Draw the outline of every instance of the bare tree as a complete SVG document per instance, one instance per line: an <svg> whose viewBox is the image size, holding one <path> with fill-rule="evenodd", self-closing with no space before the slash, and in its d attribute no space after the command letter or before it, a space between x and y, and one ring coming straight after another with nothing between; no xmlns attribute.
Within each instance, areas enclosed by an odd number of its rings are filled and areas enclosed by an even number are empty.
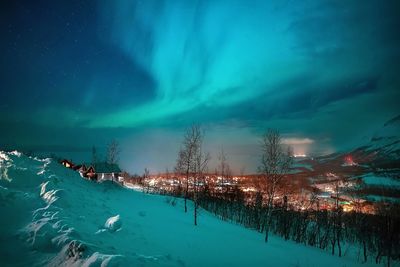
<svg viewBox="0 0 400 267"><path fill-rule="evenodd" d="M170 177L170 173L168 167L166 167L165 173L165 177L168 181Z"/></svg>
<svg viewBox="0 0 400 267"><path fill-rule="evenodd" d="M221 145L221 149L218 155L219 164L218 168L219 167L220 172L222 181L221 182L222 185L224 185L226 172L227 162L226 155L222 146Z"/></svg>
<svg viewBox="0 0 400 267"><path fill-rule="evenodd" d="M182 146L178 154L178 157L176 165L176 169L180 174L185 175L185 179L186 185L185 183L184 198L184 209L187 213L187 202L189 191L189 178L193 171L194 167L196 163L196 155L198 147L201 143L202 135L201 131L200 126L196 125L192 125L191 127L187 129L184 138Z"/></svg>
<svg viewBox="0 0 400 267"><path fill-rule="evenodd" d="M273 202L277 192L282 184L282 181L284 177L289 171L293 161L291 148L289 146L286 151L282 143L281 137L278 131L274 129L270 129L263 135L261 144L262 150L261 164L259 167L259 171L264 178L267 198L267 204L265 218L265 227L266 233L265 238L265 242L268 242L269 229L271 222L273 207Z"/></svg>
<svg viewBox="0 0 400 267"><path fill-rule="evenodd" d="M345 176L335 180L334 183L335 208L332 217L333 228L332 235L333 235L331 240L332 246L332 255L335 251L335 244L337 244L339 257L343 256L342 255L341 241L342 233L342 222L343 208L340 203L343 193L349 194L346 189L350 187L350 181L348 177Z"/></svg>
<svg viewBox="0 0 400 267"><path fill-rule="evenodd" d="M144 170L144 174L143 175L144 179L145 179L149 178L150 174L150 170L146 167Z"/></svg>
<svg viewBox="0 0 400 267"><path fill-rule="evenodd" d="M231 171L230 166L227 160L227 156L222 146L221 145L221 149L218 155L219 164L219 168L221 176L221 183L222 187L225 187L225 193L228 192L228 188L227 183L230 179L231 177Z"/></svg>
<svg viewBox="0 0 400 267"><path fill-rule="evenodd" d="M147 167L144 169L143 178L144 182L147 183L147 193L151 192L150 191L150 182L148 180L150 176L150 171ZM143 193L144 191L144 185L143 187Z"/></svg>
<svg viewBox="0 0 400 267"><path fill-rule="evenodd" d="M207 166L209 161L211 157L210 157L209 153L203 153L202 148L203 136L205 135L201 134L199 140L198 138L197 143L195 147L195 155L194 157L195 159L193 171L194 184L193 182L194 190L194 194L193 198L194 202L194 225L197 225L198 210L199 204L199 190L200 184L205 185L205 179L204 174L207 169Z"/></svg>
<svg viewBox="0 0 400 267"><path fill-rule="evenodd" d="M188 153L189 152L184 149L182 147L178 153L178 155L177 162L175 167L175 171L182 176L184 175L185 176L184 185L184 211L187 212L187 201L189 185L190 164L190 161ZM180 182L181 184L181 180L180 178Z"/></svg>
<svg viewBox="0 0 400 267"><path fill-rule="evenodd" d="M114 139L108 144L107 151L107 156L106 160L108 164L117 164L119 158L120 150L119 143Z"/></svg>
<svg viewBox="0 0 400 267"><path fill-rule="evenodd" d="M181 148L178 153L178 156L176 164L174 168L174 171L178 179L179 183L179 187L178 191L179 195L181 195L183 186L182 183L182 175L186 174L185 166L185 155L183 149Z"/></svg>

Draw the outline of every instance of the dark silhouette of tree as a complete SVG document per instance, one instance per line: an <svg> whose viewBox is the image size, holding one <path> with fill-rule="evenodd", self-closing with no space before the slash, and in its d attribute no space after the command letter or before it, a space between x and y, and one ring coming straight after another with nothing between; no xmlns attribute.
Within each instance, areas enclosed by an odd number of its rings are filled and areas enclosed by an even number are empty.
<svg viewBox="0 0 400 267"><path fill-rule="evenodd" d="M194 224L197 225L197 219L199 203L200 186L204 186L205 182L204 173L207 168L208 162L210 158L209 153L204 153L202 149L204 134L201 129L199 125L193 125L189 128L188 128L184 136L182 147L179 152L175 170L176 168L177 172L185 176L186 187L185 189L184 196L185 212L187 212L187 200L189 197L189 189L190 177L192 180L193 190L194 212Z"/></svg>
<svg viewBox="0 0 400 267"><path fill-rule="evenodd" d="M147 182L147 193L150 192L150 182L148 180L150 176L150 170L146 167L144 170L143 176L143 180L144 180L146 184Z"/></svg>
<svg viewBox="0 0 400 267"><path fill-rule="evenodd" d="M264 179L267 199L267 203L265 217L265 229L266 233L265 238L265 242L268 242L268 238L270 227L273 208L273 202L277 192L281 185L284 177L289 171L293 161L290 146L285 151L279 132L273 129L270 129L263 135L261 145L262 151L261 164L259 167L259 171Z"/></svg>
<svg viewBox="0 0 400 267"><path fill-rule="evenodd" d="M221 149L219 153L218 152L219 167L218 165L219 172L221 179L220 184L222 188L224 188L226 187L227 177L227 173L229 166L227 161L227 157L225 152L222 146L221 145ZM227 190L222 190L225 191Z"/></svg>
<svg viewBox="0 0 400 267"><path fill-rule="evenodd" d="M205 179L204 174L207 169L207 166L210 159L210 157L209 153L204 153L202 150L203 134L199 139L197 146L196 144L195 158L195 162L193 172L194 181L193 185L194 189L194 194L193 198L194 204L194 225L197 225L197 221L199 204L199 194L201 193L199 189L201 186L205 187Z"/></svg>
<svg viewBox="0 0 400 267"><path fill-rule="evenodd" d="M113 164L117 164L119 159L120 149L119 144L114 138L108 145L107 149L107 153L106 162L111 165Z"/></svg>
<svg viewBox="0 0 400 267"><path fill-rule="evenodd" d="M176 165L176 170L181 174L185 176L184 202L184 209L187 213L187 200L189 196L189 179L191 174L192 174L196 164L196 151L201 143L202 135L200 128L201 127L197 125L193 125L187 129L184 135L183 145L178 154L178 157Z"/></svg>

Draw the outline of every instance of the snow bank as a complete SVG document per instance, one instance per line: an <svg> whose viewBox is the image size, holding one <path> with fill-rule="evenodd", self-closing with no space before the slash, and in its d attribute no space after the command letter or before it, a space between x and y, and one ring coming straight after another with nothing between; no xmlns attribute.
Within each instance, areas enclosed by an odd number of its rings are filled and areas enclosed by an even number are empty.
<svg viewBox="0 0 400 267"><path fill-rule="evenodd" d="M124 182L126 183L122 184L125 185L123 186L129 189L132 189L133 190L142 192L143 190L143 186L129 183Z"/></svg>
<svg viewBox="0 0 400 267"><path fill-rule="evenodd" d="M115 215L117 216L111 217L108 219L107 220L104 226L104 227L110 231L114 232L120 230L122 225L120 217L120 215Z"/></svg>
<svg viewBox="0 0 400 267"><path fill-rule="evenodd" d="M400 201L400 199L391 197L387 197L379 195L366 195L365 198L366 199L373 202L386 202L399 203Z"/></svg>
<svg viewBox="0 0 400 267"><path fill-rule="evenodd" d="M372 173L371 173L361 176L362 180L366 185L373 186L379 186L396 187L400 187L400 181L390 177L377 176Z"/></svg>

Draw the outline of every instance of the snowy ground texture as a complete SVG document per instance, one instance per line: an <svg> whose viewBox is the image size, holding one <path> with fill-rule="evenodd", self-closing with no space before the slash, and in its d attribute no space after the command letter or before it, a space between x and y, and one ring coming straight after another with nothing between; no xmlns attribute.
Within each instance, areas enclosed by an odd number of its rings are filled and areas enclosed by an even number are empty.
<svg viewBox="0 0 400 267"><path fill-rule="evenodd" d="M219 220L206 212L201 210L198 227L193 226L192 212L184 214L181 200L174 206L169 204L166 197L144 194L109 183L98 184L82 179L77 173L67 169L49 159L42 160L26 157L16 152L6 153L0 151L0 211L2 215L0 222L0 266L189 266L330 266L334 267L351 266L376 266L371 263L361 264L348 256L341 258L331 255L325 251L285 241L272 235L268 244L263 243L263 235L251 230Z"/></svg>
<svg viewBox="0 0 400 267"><path fill-rule="evenodd" d="M362 176L361 175L362 180L366 185L371 186L377 186L396 187L400 187L400 180L389 177L379 176L377 176L372 173L369 173Z"/></svg>

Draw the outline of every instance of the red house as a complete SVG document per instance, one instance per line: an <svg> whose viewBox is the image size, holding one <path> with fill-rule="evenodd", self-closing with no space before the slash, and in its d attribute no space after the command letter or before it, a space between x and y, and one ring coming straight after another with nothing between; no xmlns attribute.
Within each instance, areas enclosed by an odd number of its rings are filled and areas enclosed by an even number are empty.
<svg viewBox="0 0 400 267"><path fill-rule="evenodd" d="M84 174L84 177L86 177L90 179L91 180L97 180L97 175L94 168L92 167L94 166L90 166Z"/></svg>

